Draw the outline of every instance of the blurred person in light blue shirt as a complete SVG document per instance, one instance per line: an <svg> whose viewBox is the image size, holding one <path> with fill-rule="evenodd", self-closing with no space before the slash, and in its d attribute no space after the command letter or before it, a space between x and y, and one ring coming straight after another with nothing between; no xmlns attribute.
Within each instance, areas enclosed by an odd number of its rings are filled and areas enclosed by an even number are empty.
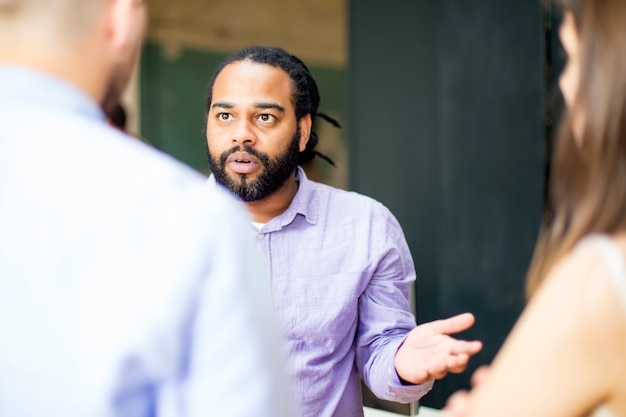
<svg viewBox="0 0 626 417"><path fill-rule="evenodd" d="M118 101L136 61L144 31L146 7L140 0L0 0L0 339L0 416L238 416L292 417L291 398L281 364L280 347L272 318L269 289L243 209L227 194L218 190L207 194L204 177L105 123L105 111Z"/></svg>

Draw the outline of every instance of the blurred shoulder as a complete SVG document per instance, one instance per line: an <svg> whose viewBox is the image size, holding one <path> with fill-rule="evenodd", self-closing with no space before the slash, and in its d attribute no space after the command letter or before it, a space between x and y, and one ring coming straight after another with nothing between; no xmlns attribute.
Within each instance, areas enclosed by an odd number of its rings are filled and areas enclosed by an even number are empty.
<svg viewBox="0 0 626 417"><path fill-rule="evenodd" d="M612 345L616 344L626 347L626 293L626 238L622 235L612 236L595 234L584 238L552 270L539 292L547 294L545 298L562 307L569 305L575 314L573 318L582 331L586 333L586 339L591 343L602 341L603 347L610 338Z"/></svg>
<svg viewBox="0 0 626 417"><path fill-rule="evenodd" d="M166 153L107 126L102 126L95 130L100 137L94 137L89 152L96 148L101 158L93 163L98 165L85 173L94 182L94 188L117 198L120 204L127 204L130 211L134 208L156 223L160 217L162 222L186 229L197 229L226 230L235 223L243 223L247 218L244 208L229 193L216 187L210 188L206 186L207 176ZM165 223L158 227L168 227Z"/></svg>
<svg viewBox="0 0 626 417"><path fill-rule="evenodd" d="M583 282L598 280L600 276L611 282L621 282L626 281L626 235L611 236L603 234L592 234L581 239L576 245L555 267L550 276L562 277L567 276L571 282Z"/></svg>

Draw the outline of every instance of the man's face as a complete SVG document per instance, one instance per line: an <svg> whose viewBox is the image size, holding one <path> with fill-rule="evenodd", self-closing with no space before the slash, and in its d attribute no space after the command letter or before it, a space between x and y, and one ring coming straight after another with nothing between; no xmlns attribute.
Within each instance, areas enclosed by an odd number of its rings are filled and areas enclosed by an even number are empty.
<svg viewBox="0 0 626 417"><path fill-rule="evenodd" d="M270 195L281 187L293 174L297 166L299 152L305 149L308 130L304 133L295 117L295 111L291 99L292 84L288 74L279 68L247 61L241 61L227 65L216 78L213 88L212 100L207 119L207 146L210 166L215 179L245 201L258 201Z"/></svg>

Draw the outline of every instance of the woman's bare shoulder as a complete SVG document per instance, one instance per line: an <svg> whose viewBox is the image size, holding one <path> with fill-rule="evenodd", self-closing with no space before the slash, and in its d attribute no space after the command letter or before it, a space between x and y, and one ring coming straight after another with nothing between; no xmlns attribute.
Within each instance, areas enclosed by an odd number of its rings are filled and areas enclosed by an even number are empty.
<svg viewBox="0 0 626 417"><path fill-rule="evenodd" d="M590 236L584 239L565 257L557 265L548 277L545 286L554 301L560 296L560 300L555 302L569 305L573 321L577 324L581 342L582 353L595 364L595 368L602 371L601 378L621 396L626 396L626 356L622 355L626 348L626 233L613 236L603 235Z"/></svg>

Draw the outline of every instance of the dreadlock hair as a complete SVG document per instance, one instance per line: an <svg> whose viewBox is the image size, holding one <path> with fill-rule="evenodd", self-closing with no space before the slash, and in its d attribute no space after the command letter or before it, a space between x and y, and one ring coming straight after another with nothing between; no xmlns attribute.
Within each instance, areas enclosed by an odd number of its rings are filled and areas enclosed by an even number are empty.
<svg viewBox="0 0 626 417"><path fill-rule="evenodd" d="M282 69L288 74L292 82L292 102L295 109L296 121L310 113L312 123L317 115L337 128L342 127L336 120L318 111L320 100L317 84L306 65L297 57L278 47L272 47L255 45L239 50L230 55L217 67L210 80L206 91L205 112L207 116L212 102L212 95L214 83L217 77L226 66L232 63L243 61L249 61ZM309 140L304 151L299 153L299 164L302 165L310 161L316 156L321 157L332 165L337 166L331 159L315 150L320 139L312 127Z"/></svg>

